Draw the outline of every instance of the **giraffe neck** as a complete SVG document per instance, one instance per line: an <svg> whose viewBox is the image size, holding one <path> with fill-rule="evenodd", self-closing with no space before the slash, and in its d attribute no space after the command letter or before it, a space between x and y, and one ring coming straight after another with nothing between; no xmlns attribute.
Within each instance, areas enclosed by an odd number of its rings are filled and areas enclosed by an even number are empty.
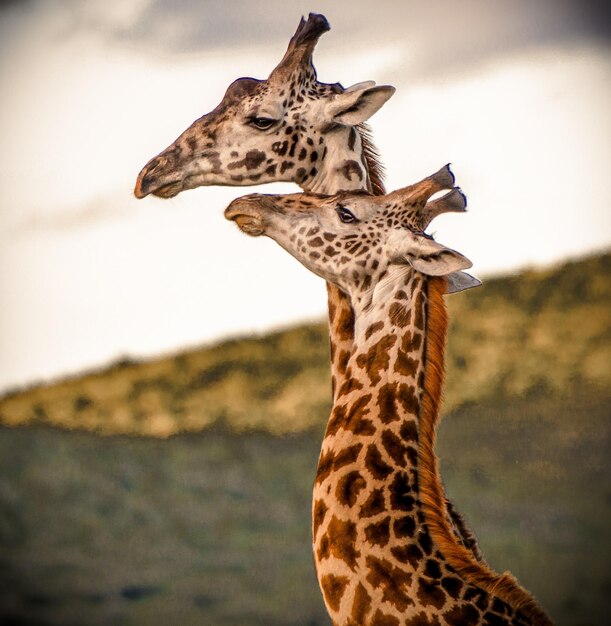
<svg viewBox="0 0 611 626"><path fill-rule="evenodd" d="M316 175L304 183L303 187L305 191L326 194L334 194L340 191L372 190L372 186L361 133L354 127L348 127L342 126L328 133L328 137L325 151Z"/></svg>
<svg viewBox="0 0 611 626"><path fill-rule="evenodd" d="M386 292L370 300L353 300L356 316L356 340L346 362L346 378L339 388L324 439L314 489L313 520L314 553L319 582L334 625L403 624L409 619L437 617L435 624L484 624L491 616L503 618L502 624L547 623L528 620L514 607L454 568L443 551L449 546L432 533L425 510L431 498L447 514L431 486L437 479L426 462L422 465L423 414L432 390L441 385L441 375L427 366L427 353L434 360L436 347L429 345L428 336L436 331L427 323L432 296L437 307L443 291L443 279L427 279L409 268L395 270Z"/></svg>
<svg viewBox="0 0 611 626"><path fill-rule="evenodd" d="M366 190L378 195L385 194L381 166L367 126L362 124L358 130L354 127L342 127L335 130L330 136L328 147L317 176L302 185L303 190L331 195L343 190ZM333 284L327 282L332 384L332 395L335 400L335 392L345 381L347 358L352 348L354 336L354 315L349 297Z"/></svg>

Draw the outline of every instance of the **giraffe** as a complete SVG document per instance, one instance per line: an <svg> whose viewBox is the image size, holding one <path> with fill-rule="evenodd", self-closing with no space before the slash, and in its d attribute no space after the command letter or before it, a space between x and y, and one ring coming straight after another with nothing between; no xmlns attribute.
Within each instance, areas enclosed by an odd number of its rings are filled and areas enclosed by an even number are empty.
<svg viewBox="0 0 611 626"><path fill-rule="evenodd" d="M318 81L312 58L318 39L331 27L324 16L310 13L307 20L301 19L282 59L266 80L239 78L230 85L218 106L192 123L173 143L148 162L139 173L134 192L138 199L151 194L168 199L185 190L208 185L253 185L276 181L295 182L305 191L330 194L345 190L364 190L377 194L384 194L383 171L366 122L394 94L394 87L366 81L344 89L340 83L329 84ZM345 381L347 357L352 346L354 318L348 297L332 283L327 283L330 330L332 396ZM478 559L482 558L474 535L466 526L458 511L448 501L448 511L458 540L469 548Z"/></svg>
<svg viewBox="0 0 611 626"><path fill-rule="evenodd" d="M450 525L433 446L443 378L443 364L447 317L442 294L479 283L463 271L472 265L463 255L436 242L423 231L436 214L466 206L466 200L447 166L418 183L381 197L364 192L344 192L331 197L308 193L277 196L255 194L236 199L227 208L224 215L249 236L268 235L317 275L337 285L348 295L355 314L354 342L347 360L346 377L335 398L320 455L313 495L312 518L314 556L319 583L334 626L471 626L486 625L547 626L553 624L536 602L509 573L498 575L456 540ZM450 193L429 202L432 195L444 189Z"/></svg>
<svg viewBox="0 0 611 626"><path fill-rule="evenodd" d="M212 111L193 122L174 142L146 164L138 176L134 192L138 199L151 194L165 198L173 197L184 190L206 185L252 185L278 181L295 182L305 191L332 194L342 190L365 190L377 193L384 193L381 167L366 122L394 93L394 87L387 85L378 86L371 80L344 89L340 83L329 84L318 81L312 58L314 48L322 34L331 28L323 15L310 14L307 21L302 18L282 59L266 80L239 78L229 86L220 104ZM331 326L332 376L334 388L343 381L344 368L341 356L351 344L353 317L349 302L334 285L328 284L329 309L337 313Z"/></svg>

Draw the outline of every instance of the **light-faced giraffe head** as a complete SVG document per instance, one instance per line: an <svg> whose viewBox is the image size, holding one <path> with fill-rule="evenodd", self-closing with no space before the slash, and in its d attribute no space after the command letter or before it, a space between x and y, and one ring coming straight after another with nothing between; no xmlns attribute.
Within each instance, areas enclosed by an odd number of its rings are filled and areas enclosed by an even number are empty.
<svg viewBox="0 0 611 626"><path fill-rule="evenodd" d="M350 296L353 305L368 306L383 291L386 279L397 268L409 266L423 274L435 276L443 275L449 278L449 293L480 284L477 280L461 271L471 266L471 262L459 253L436 242L424 232L431 219L443 212L465 210L466 199L459 188L453 186L454 178L447 165L435 174L415 184L382 196L375 196L365 192L345 192L332 196L313 194L266 195L254 194L235 199L225 210L226 219L235 221L243 232L253 236L266 235L272 238L313 272L338 286ZM449 193L430 201L431 196L444 189L450 189Z"/></svg>
<svg viewBox="0 0 611 626"><path fill-rule="evenodd" d="M166 198L172 197L184 190L206 185L251 185L277 181L292 181L306 189L316 191L328 187L328 178L335 175L342 178L339 189L371 189L358 127L379 109L395 91L391 86L377 86L372 82L361 83L345 89L339 83L327 84L318 81L312 61L313 50L320 36L330 28L325 16L310 14L307 21L302 19L283 58L266 80L239 78L229 86L222 101L214 110L195 121L167 148L148 162L139 174L134 193L139 199L151 194ZM338 146L343 153L337 158Z"/></svg>

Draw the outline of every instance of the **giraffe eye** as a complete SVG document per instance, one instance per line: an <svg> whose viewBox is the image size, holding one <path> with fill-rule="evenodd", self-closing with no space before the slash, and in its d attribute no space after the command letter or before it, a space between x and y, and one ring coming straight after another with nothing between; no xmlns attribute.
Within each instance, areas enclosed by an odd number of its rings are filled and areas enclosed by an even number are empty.
<svg viewBox="0 0 611 626"><path fill-rule="evenodd" d="M341 221L345 223L352 223L358 221L351 211L346 208L342 206L337 206L337 213Z"/></svg>
<svg viewBox="0 0 611 626"><path fill-rule="evenodd" d="M260 130L266 130L270 128L276 121L275 119L264 117L254 117L249 121L254 127Z"/></svg>

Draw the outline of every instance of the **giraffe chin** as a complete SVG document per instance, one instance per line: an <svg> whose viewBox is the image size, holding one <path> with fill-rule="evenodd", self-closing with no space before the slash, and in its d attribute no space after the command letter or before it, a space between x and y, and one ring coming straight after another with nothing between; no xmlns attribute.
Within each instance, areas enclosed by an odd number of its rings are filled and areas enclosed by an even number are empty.
<svg viewBox="0 0 611 626"><path fill-rule="evenodd" d="M255 237L261 236L265 234L265 228L263 222L258 216L244 215L238 215L232 220L235 221L241 231L248 235Z"/></svg>

